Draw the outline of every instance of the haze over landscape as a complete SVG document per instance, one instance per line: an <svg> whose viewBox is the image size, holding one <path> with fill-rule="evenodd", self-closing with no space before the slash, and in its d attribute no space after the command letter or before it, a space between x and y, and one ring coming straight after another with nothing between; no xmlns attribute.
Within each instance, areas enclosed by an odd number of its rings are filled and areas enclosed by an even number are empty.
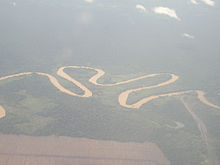
<svg viewBox="0 0 220 165"><path fill-rule="evenodd" d="M169 0L165 1L157 0L146 1L142 0L113 0L109 1L93 0L6 0L0 2L0 140L0 165L27 164L39 164L44 165L64 164L111 165L115 164L140 165L220 165L220 159L220 61L220 34L217 29L220 29L220 6L217 1L209 0Z"/></svg>

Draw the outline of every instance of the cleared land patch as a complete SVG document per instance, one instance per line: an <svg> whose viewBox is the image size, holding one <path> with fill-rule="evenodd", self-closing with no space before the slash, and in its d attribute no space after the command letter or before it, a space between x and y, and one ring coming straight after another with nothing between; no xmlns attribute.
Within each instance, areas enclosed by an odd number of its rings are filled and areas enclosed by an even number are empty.
<svg viewBox="0 0 220 165"><path fill-rule="evenodd" d="M144 143L136 143L132 142L126 143L111 141L94 140L82 138L60 137L51 136L45 137L32 137L28 136L6 135L0 135L0 165L18 165L29 164L36 165L34 164L49 165L59 164L96 165L116 165L114 164L121 165L169 165L170 163L164 156L160 150L155 144L146 142Z"/></svg>

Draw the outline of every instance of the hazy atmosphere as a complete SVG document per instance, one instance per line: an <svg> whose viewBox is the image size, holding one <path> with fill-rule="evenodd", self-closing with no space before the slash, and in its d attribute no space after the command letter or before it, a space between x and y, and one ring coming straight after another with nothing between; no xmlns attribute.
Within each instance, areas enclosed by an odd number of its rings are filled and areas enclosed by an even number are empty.
<svg viewBox="0 0 220 165"><path fill-rule="evenodd" d="M0 0L0 165L7 165L22 164L59 165L85 164L90 165L212 165L220 165L220 57L220 16L220 2L211 0L74 0Z"/></svg>

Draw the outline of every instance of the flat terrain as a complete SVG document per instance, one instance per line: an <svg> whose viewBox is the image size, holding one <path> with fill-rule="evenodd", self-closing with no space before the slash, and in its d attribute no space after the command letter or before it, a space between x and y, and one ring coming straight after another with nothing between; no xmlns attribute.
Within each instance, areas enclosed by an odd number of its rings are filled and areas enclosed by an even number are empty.
<svg viewBox="0 0 220 165"><path fill-rule="evenodd" d="M72 96L83 97L90 97L93 95L91 91L86 87L82 84L64 72L64 69L68 68L77 69L86 69L95 70L97 73L89 79L90 82L96 85L101 86L116 86L122 84L124 84L146 78L153 77L157 76L162 74L150 74L120 82L111 84L100 84L96 81L106 73L103 70L90 67L82 66L63 66L65 67L60 67L57 72L57 75L71 82L77 86L84 91L84 95L81 95L74 93L67 89L62 86L55 77L51 75L46 73L36 72L36 74L48 77L50 81L56 88L60 90L60 91ZM155 95L147 97L133 104L129 105L128 106L127 101L129 94L146 89L150 89L159 87L171 84L180 78L178 76L174 74L169 73L168 74L171 78L167 81L150 86L145 86L140 88L130 89L123 92L118 96L118 100L121 106L128 108L134 108L138 109L144 104L152 100L156 99L160 97L175 96L181 95L192 92L196 92L198 96L197 96L200 101L205 104L211 107L218 109L220 109L220 106L213 104L206 99L204 95L206 94L202 91L198 90L189 90L177 92L171 92L164 94ZM34 74L31 72L23 72L25 73L21 73L0 77L0 81L3 80L20 76ZM0 118L6 117L5 116L5 111L1 105L0 106Z"/></svg>
<svg viewBox="0 0 220 165"><path fill-rule="evenodd" d="M16 165L33 164L50 165L54 164L61 165L59 164L66 165L70 164L85 165L99 165L103 164L107 165L111 165L115 164L120 165L169 165L169 162L164 156L160 150L155 144L151 143L123 143L111 141L104 141L94 140L82 138L60 137L51 136L45 137L32 137L28 136L6 135L0 135L0 165Z"/></svg>

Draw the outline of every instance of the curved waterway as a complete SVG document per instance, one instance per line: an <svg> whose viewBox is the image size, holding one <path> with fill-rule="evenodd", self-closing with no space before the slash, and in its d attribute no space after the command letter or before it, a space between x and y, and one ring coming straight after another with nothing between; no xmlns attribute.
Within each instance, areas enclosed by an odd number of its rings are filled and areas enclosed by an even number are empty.
<svg viewBox="0 0 220 165"><path fill-rule="evenodd" d="M4 108L0 105L0 118L2 118L6 116L6 113Z"/></svg>
<svg viewBox="0 0 220 165"><path fill-rule="evenodd" d="M68 69L85 69L92 70L96 71L96 74L92 76L89 80L89 82L97 86L105 86L103 87L115 86L125 84L143 79L145 79L162 75L169 75L170 79L161 83L159 83L155 85L149 86L145 86L140 88L130 89L122 92L118 97L118 101L121 106L128 108L132 108L139 109L142 105L147 103L152 100L162 97L176 96L181 95L188 93L193 92L197 93L197 96L200 101L209 106L213 108L220 109L220 106L214 104L210 102L205 98L205 94L203 91L199 90L192 90L173 92L146 97L132 104L127 104L127 100L130 94L134 92L137 92L143 90L155 88L160 87L171 84L178 80L179 77L177 75L169 73L163 73L149 74L145 75L135 78L115 83L109 84L101 84L97 82L105 73L103 70L91 67L83 66L65 66L59 68L56 74L64 79L68 80L69 81L77 86L83 91L84 91L84 94L80 95L69 90L62 86L55 77L47 73L37 72L26 72L14 74L2 77L0 77L0 81L16 77L34 74L37 74L42 76L46 76L53 85L55 87L62 92L72 96L85 98L93 96L92 95L92 91L88 89L88 88L78 81L69 75L63 70ZM6 117L6 113L4 108L0 105L0 118Z"/></svg>

